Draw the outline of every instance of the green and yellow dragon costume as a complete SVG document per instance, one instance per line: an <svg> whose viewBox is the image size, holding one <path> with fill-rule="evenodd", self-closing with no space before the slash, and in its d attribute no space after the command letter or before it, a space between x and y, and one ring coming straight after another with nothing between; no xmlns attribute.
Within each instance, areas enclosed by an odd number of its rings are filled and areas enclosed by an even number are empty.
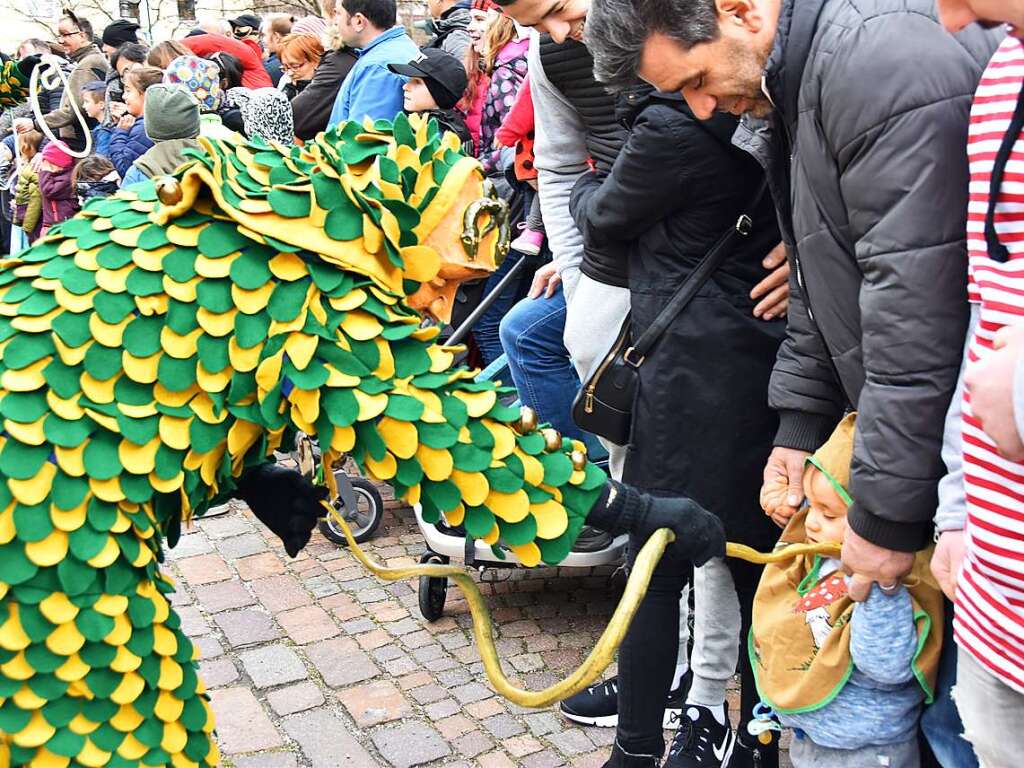
<svg viewBox="0 0 1024 768"><path fill-rule="evenodd" d="M349 453L368 476L390 483L405 501L421 504L427 521L446 520L528 564L557 563L568 553L606 478L582 453L582 446L520 420L520 411L501 405L499 387L453 365L453 351L434 343L438 329L424 326L412 303L443 313L454 280L492 270L502 241L499 205L489 196L477 162L458 153L455 137L439 135L435 124L399 116L393 123L345 124L301 148L209 141L174 177L141 183L87 206L18 256L0 261L0 755L0 764L43 766L198 766L218 763L211 711L196 669L196 653L167 597L174 585L159 569L165 539L173 545L183 523L231 493L238 478L302 432L317 437L327 460ZM10 62L0 73L0 105L24 100L27 78Z"/></svg>

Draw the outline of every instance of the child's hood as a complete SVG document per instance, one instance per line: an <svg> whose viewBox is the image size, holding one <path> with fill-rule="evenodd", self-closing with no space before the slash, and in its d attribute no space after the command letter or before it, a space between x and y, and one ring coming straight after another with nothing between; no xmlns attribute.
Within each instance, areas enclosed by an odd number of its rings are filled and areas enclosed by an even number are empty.
<svg viewBox="0 0 1024 768"><path fill-rule="evenodd" d="M849 492L851 468L855 432L856 412L852 412L841 421L826 442L814 454L807 458L807 462L821 471L828 479L842 499L848 504L852 504L853 500Z"/></svg>

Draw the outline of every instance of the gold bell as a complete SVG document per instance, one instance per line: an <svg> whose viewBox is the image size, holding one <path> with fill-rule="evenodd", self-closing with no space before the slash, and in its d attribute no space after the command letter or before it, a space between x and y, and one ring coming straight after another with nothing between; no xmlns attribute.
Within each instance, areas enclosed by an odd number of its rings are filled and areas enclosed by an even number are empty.
<svg viewBox="0 0 1024 768"><path fill-rule="evenodd" d="M538 425L538 418L536 412L528 406L521 406L519 420L514 424L514 428L521 434L526 434L535 431Z"/></svg>
<svg viewBox="0 0 1024 768"><path fill-rule="evenodd" d="M545 444L545 451L549 453L559 451L562 447L562 436L558 431L552 428L546 428L541 431Z"/></svg>
<svg viewBox="0 0 1024 768"><path fill-rule="evenodd" d="M587 458L585 452L578 450L573 450L570 455L571 462L575 471L584 471L587 463Z"/></svg>
<svg viewBox="0 0 1024 768"><path fill-rule="evenodd" d="M180 203L183 198L183 192L180 183L176 178L169 176L163 176L155 184L157 196L161 203L168 206L172 206Z"/></svg>

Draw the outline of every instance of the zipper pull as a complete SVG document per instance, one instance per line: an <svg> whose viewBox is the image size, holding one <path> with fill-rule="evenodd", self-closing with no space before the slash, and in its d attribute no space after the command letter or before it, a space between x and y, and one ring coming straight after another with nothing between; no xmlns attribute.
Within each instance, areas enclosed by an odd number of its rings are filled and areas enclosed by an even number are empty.
<svg viewBox="0 0 1024 768"><path fill-rule="evenodd" d="M590 385L587 389L585 394L584 411L589 414L593 412L594 394L594 385Z"/></svg>

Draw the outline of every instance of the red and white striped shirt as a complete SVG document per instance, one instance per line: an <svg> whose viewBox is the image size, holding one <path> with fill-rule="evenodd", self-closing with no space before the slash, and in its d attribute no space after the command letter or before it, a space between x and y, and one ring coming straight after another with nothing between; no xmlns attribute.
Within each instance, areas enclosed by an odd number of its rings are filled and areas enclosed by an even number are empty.
<svg viewBox="0 0 1024 768"><path fill-rule="evenodd" d="M958 584L954 625L957 642L1001 681L1019 692L1024 692L1024 464L1002 458L971 412L969 395L965 392L963 412L964 479L967 499L966 558ZM1004 264L987 257L985 219L990 197L990 178L997 153L1010 123L1024 80L1024 47L1019 39L1008 36L993 56L979 84L971 111L968 145L970 180L967 229L969 301L980 306L979 322L967 348L967 369L990 353L993 335L1005 325L1024 324L1024 138L1018 137L1007 162L996 205L994 223L999 240L1009 251L1009 259Z"/></svg>

